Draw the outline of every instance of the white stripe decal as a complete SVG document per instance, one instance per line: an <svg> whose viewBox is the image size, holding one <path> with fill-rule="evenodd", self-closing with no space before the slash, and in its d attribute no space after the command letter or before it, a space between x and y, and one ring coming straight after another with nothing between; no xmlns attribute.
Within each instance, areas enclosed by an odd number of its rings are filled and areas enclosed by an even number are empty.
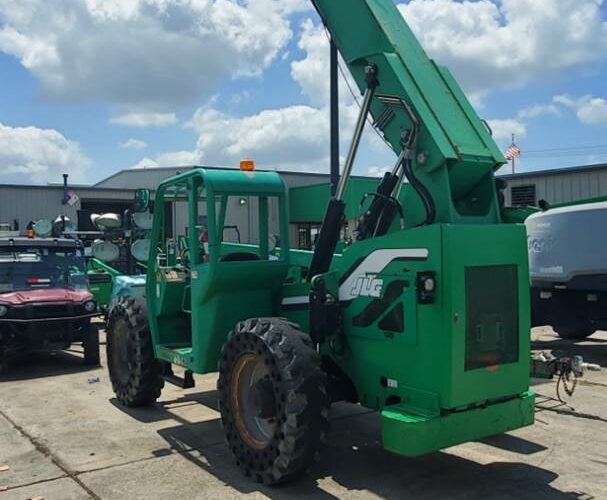
<svg viewBox="0 0 607 500"><path fill-rule="evenodd" d="M294 297L285 297L282 301L282 305L293 305L308 304L309 302L309 296L298 296Z"/></svg>
<svg viewBox="0 0 607 500"><path fill-rule="evenodd" d="M382 249L374 251L366 257L339 288L339 300L344 301L351 300L360 295L355 291L359 288L357 285L359 279L365 277L374 276L383 270L389 263L398 258L419 259L427 259L429 255L428 249L420 248L415 249Z"/></svg>

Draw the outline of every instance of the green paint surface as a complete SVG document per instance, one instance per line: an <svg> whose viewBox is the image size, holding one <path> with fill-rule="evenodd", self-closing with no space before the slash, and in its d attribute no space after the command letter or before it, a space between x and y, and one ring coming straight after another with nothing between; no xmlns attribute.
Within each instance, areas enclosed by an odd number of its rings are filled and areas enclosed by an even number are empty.
<svg viewBox="0 0 607 500"><path fill-rule="evenodd" d="M330 183L314 185L289 188L289 197L290 222L297 223L322 222L330 196ZM353 219L360 215L360 204L366 194L375 192L379 183L379 179L369 178L352 178L349 183L345 194L346 210L345 214L348 219Z"/></svg>
<svg viewBox="0 0 607 500"><path fill-rule="evenodd" d="M391 0L314 0L358 86L364 89L364 66L377 65L379 84L371 109L374 120L388 111L381 95L405 101L420 121L419 139L412 166L417 178L428 188L436 207L436 223L419 227L426 216L418 194L408 185L403 187L399 198L405 212L405 231L396 220L388 234L342 247L328 274L313 277L312 283L325 282L327 292L339 305L339 326L319 342L318 351L349 383L362 405L382 412L383 440L385 448L407 455L417 455L527 425L533 422L533 394L529 393L530 314L526 236L524 225L503 223L493 173L505 160L450 73L428 58ZM163 200L186 200L190 227L197 226L199 203L206 203L208 222L208 253L205 257L195 230L188 235L189 262L163 268L150 264L147 279L148 312L156 357L201 373L215 371L222 344L237 321L252 317L283 316L298 322L305 333L310 331L310 318L305 303L310 287L306 274L312 253L289 251L288 222L319 222L329 197L328 185L291 190L290 217L286 189L277 173L195 170L164 181L157 190L150 260L156 263L163 232ZM222 243L225 196L257 197L260 208L259 230L261 245L257 248ZM386 123L382 132L396 153L401 152L401 136L413 123L401 106ZM267 245L268 227L266 203L276 200L279 208L281 249L270 254ZM361 195L374 189L369 183L353 179L347 193L347 218L357 217ZM421 300L420 277L432 275L435 280L428 302ZM246 260L226 261L227 256L244 252Z"/></svg>

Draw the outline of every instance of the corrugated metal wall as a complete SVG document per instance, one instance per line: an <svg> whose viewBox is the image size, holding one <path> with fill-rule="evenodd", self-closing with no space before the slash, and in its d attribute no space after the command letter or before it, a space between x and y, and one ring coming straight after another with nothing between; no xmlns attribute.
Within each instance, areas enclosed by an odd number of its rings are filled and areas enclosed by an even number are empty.
<svg viewBox="0 0 607 500"><path fill-rule="evenodd" d="M60 214L65 215L74 221L78 220L76 211L81 207L82 200L109 201L122 201L131 202L134 198L134 192L127 190L102 190L94 188L72 188L78 195L80 199L74 206L62 205L63 193L63 188L52 186L24 186L0 185L0 223L13 223L15 218L20 222L20 229L24 230L29 221L44 218L48 219L53 218Z"/></svg>
<svg viewBox="0 0 607 500"><path fill-rule="evenodd" d="M551 203L558 203L572 201L599 196L607 196L607 165L601 166L533 173L501 176L508 182L506 201L511 204L511 187L535 185L537 200L544 199ZM0 223L12 223L14 219L19 219L22 229L31 220L50 218L62 213L75 220L77 211L81 206L80 202L72 207L61 204L63 190L61 186L22 186L0 185ZM72 187L83 201L111 201L132 202L134 195L134 189L145 187L154 190L161 181L187 168L163 168L159 169L124 170L92 187ZM238 226L243 242L258 243L257 210L256 203L250 199L243 205L238 204L238 198L234 197L230 202L226 224ZM329 175L307 173L281 172L287 188L328 183ZM187 208L185 204L179 204L174 215L175 228L178 234L184 234L187 223ZM278 219L277 212L274 208L270 213L270 232L278 233ZM296 226L292 226L291 237L295 240L297 233ZM201 209L201 216L206 212Z"/></svg>
<svg viewBox="0 0 607 500"><path fill-rule="evenodd" d="M511 201L511 188L518 186L536 186L536 197L538 201L543 199L553 204L580 200L600 196L607 196L607 165L603 168L590 169L575 171L574 169L566 170L556 173L539 173L535 175L531 174L502 176L508 183L506 199L508 205Z"/></svg>

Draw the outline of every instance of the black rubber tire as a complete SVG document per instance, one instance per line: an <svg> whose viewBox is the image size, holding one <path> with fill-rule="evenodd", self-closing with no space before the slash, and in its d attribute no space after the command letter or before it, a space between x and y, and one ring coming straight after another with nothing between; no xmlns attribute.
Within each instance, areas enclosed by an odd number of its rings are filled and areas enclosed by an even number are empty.
<svg viewBox="0 0 607 500"><path fill-rule="evenodd" d="M586 338L590 336L596 332L596 331L592 326L588 325L579 325L575 326L567 325L558 325L553 328L556 333L563 339L568 340L581 340Z"/></svg>
<svg viewBox="0 0 607 500"><path fill-rule="evenodd" d="M85 328L83 334L83 339L82 343L84 354L84 363L87 365L96 366L100 365L100 358L99 335L97 326L91 322Z"/></svg>
<svg viewBox="0 0 607 500"><path fill-rule="evenodd" d="M279 318L255 318L238 323L222 348L219 366L218 393L222 424L227 444L236 458L237 464L246 475L261 483L275 484L292 480L307 470L319 454L320 448L325 441L329 426L328 416L330 403L326 389L326 377L321 368L320 358L309 337L300 331L298 325ZM268 370L274 394L276 428L267 445L261 449L250 446L238 431L231 402L232 372L238 359L249 353L256 354Z"/></svg>
<svg viewBox="0 0 607 500"><path fill-rule="evenodd" d="M153 346L147 316L146 304L144 297L122 297L109 313L106 344L107 362L110 378L115 395L119 402L126 406L133 407L152 405L159 397L164 383L161 363L154 358ZM120 356L121 351L125 356Z"/></svg>

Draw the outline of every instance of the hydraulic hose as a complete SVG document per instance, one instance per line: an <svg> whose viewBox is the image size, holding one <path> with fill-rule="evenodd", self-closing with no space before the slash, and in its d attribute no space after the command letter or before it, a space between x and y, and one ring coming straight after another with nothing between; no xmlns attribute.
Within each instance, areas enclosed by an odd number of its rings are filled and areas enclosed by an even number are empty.
<svg viewBox="0 0 607 500"><path fill-rule="evenodd" d="M408 157L404 162L404 172L407 179L420 197L424 206L426 213L426 220L417 226L430 225L436 221L436 209L434 201L431 194L424 184L417 178L413 171L413 161Z"/></svg>

